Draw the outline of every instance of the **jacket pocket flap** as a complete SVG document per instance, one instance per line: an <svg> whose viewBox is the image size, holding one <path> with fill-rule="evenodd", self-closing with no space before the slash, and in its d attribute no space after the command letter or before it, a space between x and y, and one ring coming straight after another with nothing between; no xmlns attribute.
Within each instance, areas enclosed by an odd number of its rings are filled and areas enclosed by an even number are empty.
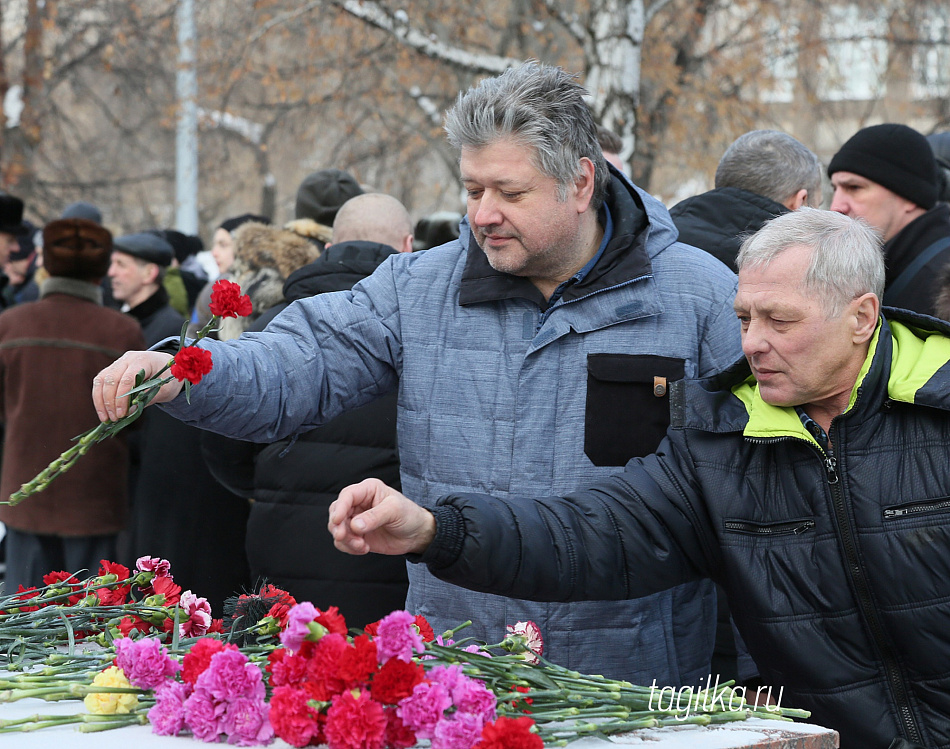
<svg viewBox="0 0 950 749"><path fill-rule="evenodd" d="M602 382L623 382L652 384L655 378L659 377L671 382L682 379L685 374L683 359L669 357L646 355L612 354L603 353L588 355L588 372L591 377Z"/></svg>

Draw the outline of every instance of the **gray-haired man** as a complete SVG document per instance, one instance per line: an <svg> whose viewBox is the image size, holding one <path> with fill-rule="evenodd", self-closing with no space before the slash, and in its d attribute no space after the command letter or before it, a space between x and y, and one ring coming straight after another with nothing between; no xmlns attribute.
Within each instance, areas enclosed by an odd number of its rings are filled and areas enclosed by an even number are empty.
<svg viewBox="0 0 950 749"><path fill-rule="evenodd" d="M427 506L449 491L474 490L506 496L555 493L617 473L629 459L653 452L669 425L668 388L673 381L714 372L739 355L739 332L731 307L736 279L705 253L677 243L666 208L605 165L583 88L560 69L532 63L485 81L462 95L445 120L449 139L459 150L461 176L468 194L468 210L457 241L426 252L393 256L351 291L317 296L294 303L259 334L245 334L238 342L201 342L213 352L215 368L192 393L190 407L179 397L166 407L180 419L237 437L265 442L314 427L340 413L398 388L398 435L403 489ZM533 618L545 634L548 656L568 667L640 680L686 685L707 676L716 604L710 584L697 581L642 602L544 604L474 593L439 581L422 567L411 566L408 608L429 618L437 632L471 618L475 637L498 642L506 624ZM141 368L154 373L169 356L149 352L125 357L96 377L93 394L101 419L120 417L126 406L115 401ZM172 384L159 397L170 401L180 390Z"/></svg>

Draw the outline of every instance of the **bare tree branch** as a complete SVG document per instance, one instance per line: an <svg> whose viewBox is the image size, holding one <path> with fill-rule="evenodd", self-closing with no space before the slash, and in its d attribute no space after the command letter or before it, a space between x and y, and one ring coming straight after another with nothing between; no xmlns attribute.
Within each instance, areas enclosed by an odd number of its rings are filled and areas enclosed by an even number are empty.
<svg viewBox="0 0 950 749"><path fill-rule="evenodd" d="M388 33L410 48L430 58L468 72L498 75L511 67L518 67L523 62L519 59L472 51L446 44L410 25L408 15L402 10L391 13L373 0L327 0L333 5L355 17Z"/></svg>

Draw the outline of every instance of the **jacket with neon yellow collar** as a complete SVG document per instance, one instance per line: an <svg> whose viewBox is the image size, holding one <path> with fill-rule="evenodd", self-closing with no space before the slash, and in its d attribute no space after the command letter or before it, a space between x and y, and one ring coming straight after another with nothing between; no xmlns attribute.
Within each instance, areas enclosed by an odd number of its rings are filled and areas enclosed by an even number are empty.
<svg viewBox="0 0 950 749"><path fill-rule="evenodd" d="M623 473L590 489L559 498L501 503L483 495L452 495L439 500L437 537L422 559L439 578L476 589L536 600L616 599L641 596L702 576L713 578L725 587L735 619L766 684L783 691L783 704L812 710L812 721L839 730L843 747L885 748L899 736L929 747L950 747L950 348L950 325L928 317L886 309L846 411L831 423L833 457L825 454L792 409L768 406L760 398L745 361L710 379L678 383L673 398L673 424L656 455L631 461Z"/></svg>

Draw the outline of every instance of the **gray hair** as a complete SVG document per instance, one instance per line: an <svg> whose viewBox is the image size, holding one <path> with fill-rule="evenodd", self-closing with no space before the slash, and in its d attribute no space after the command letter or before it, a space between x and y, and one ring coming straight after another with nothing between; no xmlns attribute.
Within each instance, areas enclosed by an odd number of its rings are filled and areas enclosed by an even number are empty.
<svg viewBox="0 0 950 749"><path fill-rule="evenodd" d="M761 229L744 240L736 260L739 272L768 264L783 252L793 247L804 246L812 249L810 262L803 281L803 288L821 299L823 308L829 318L839 315L852 300L868 292L874 293L880 300L884 292L885 274L881 235L861 219L856 219L834 212L814 208L805 207L768 221Z"/></svg>
<svg viewBox="0 0 950 749"><path fill-rule="evenodd" d="M808 192L808 205L816 206L820 202L822 173L818 157L802 143L784 132L773 130L754 130L742 135L729 146L720 160L715 177L715 188L736 187L766 197L783 204L803 188Z"/></svg>
<svg viewBox="0 0 950 749"><path fill-rule="evenodd" d="M538 170L556 180L561 200L566 199L568 187L581 175L580 159L587 157L595 166L594 187L591 209L598 210L603 201L609 174L597 137L597 127L585 99L586 91L576 80L576 76L554 66L529 61L520 67L511 69L496 77L486 79L459 96L454 106L447 112L444 126L450 144L460 151L464 148L479 149L505 138L511 138L532 149L532 162Z"/></svg>

